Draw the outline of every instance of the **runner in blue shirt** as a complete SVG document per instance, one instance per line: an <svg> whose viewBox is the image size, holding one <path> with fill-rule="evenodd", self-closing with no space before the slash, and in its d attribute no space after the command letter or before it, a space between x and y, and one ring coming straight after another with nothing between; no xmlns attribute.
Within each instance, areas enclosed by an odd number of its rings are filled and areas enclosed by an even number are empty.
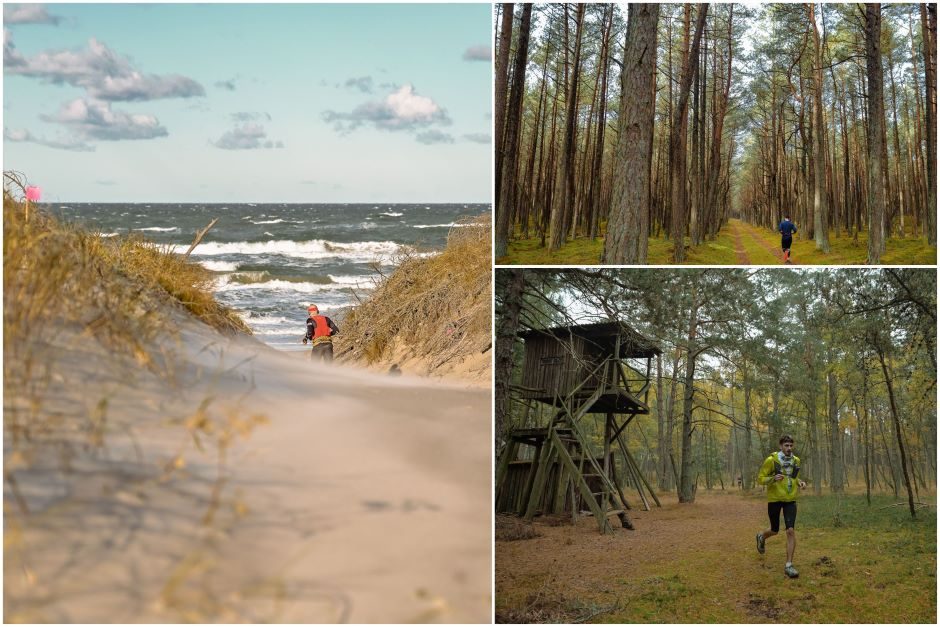
<svg viewBox="0 0 940 627"><path fill-rule="evenodd" d="M779 226L778 229L782 236L781 245L784 255L784 263L791 263L790 258L790 250L792 243L792 236L798 229L787 214Z"/></svg>

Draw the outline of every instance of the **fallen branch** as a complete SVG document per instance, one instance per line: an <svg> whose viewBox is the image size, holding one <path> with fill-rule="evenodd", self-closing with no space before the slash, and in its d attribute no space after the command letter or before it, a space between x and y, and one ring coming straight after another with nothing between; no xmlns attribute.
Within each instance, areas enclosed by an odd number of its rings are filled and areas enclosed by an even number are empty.
<svg viewBox="0 0 940 627"><path fill-rule="evenodd" d="M200 243L202 239L205 235L216 223L220 219L216 217L202 230L197 234L193 242L189 248L184 255L184 258L188 258L190 254L196 246Z"/></svg>
<svg viewBox="0 0 940 627"><path fill-rule="evenodd" d="M898 502L900 503L895 503L884 507L878 508L879 511L885 509L892 507L901 506L909 506L908 502ZM918 507L929 507L929 504L924 503L920 502L915 502L914 505Z"/></svg>

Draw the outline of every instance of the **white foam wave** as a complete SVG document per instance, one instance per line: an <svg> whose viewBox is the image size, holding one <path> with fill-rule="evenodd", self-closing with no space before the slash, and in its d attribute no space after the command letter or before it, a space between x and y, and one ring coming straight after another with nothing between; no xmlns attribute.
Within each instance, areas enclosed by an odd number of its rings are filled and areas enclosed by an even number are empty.
<svg viewBox="0 0 940 627"><path fill-rule="evenodd" d="M199 263L209 270L219 272L233 272L238 269L239 263L235 262L214 260L199 260Z"/></svg>
<svg viewBox="0 0 940 627"><path fill-rule="evenodd" d="M112 232L110 233L100 233L100 236L108 238L117 236L120 234L116 232Z"/></svg>
<svg viewBox="0 0 940 627"><path fill-rule="evenodd" d="M279 218L272 220L252 221L252 223L257 225L266 224L273 224L282 223L286 221L284 220Z"/></svg>
<svg viewBox="0 0 940 627"><path fill-rule="evenodd" d="M358 275L354 276L350 275L342 275L338 276L334 275L328 275L331 280L334 284L345 285L350 285L364 287L366 286L371 287L373 283L370 277L362 275Z"/></svg>
<svg viewBox="0 0 940 627"><path fill-rule="evenodd" d="M400 212L389 211L387 212L382 212L378 215L382 215L390 217L400 217L404 215L404 214Z"/></svg>
<svg viewBox="0 0 940 627"><path fill-rule="evenodd" d="M345 260L362 260L369 261L407 251L410 247L387 241L372 241L348 243L337 243L324 240L297 241L285 240L273 240L264 242L207 242L200 244L198 251L199 255L206 256L237 254L250 255L282 255L291 257L308 259L341 258ZM189 245L173 245L172 251L184 254Z"/></svg>
<svg viewBox="0 0 940 627"><path fill-rule="evenodd" d="M253 329L253 333L256 335L286 335L290 333L290 328L286 326L270 329ZM299 328L298 334L303 335L304 330L302 321L299 325L295 323L293 326Z"/></svg>
<svg viewBox="0 0 940 627"><path fill-rule="evenodd" d="M249 311L242 317L253 326L281 325L294 323L295 321L282 316L272 316L257 314Z"/></svg>
<svg viewBox="0 0 940 627"><path fill-rule="evenodd" d="M471 225L452 222L452 223L443 224L425 225L413 225L413 228L423 229L428 228L442 228L463 227Z"/></svg>
<svg viewBox="0 0 940 627"><path fill-rule="evenodd" d="M297 282L278 280L273 280L264 282L250 283L235 283L227 282L217 286L216 291L221 292L253 290L268 290L282 292L290 291L301 292L318 292L331 291L344 288L333 284L326 284L307 282Z"/></svg>
<svg viewBox="0 0 940 627"><path fill-rule="evenodd" d="M139 231L146 231L165 232L178 231L180 227L145 227L141 228L137 228L133 229Z"/></svg>

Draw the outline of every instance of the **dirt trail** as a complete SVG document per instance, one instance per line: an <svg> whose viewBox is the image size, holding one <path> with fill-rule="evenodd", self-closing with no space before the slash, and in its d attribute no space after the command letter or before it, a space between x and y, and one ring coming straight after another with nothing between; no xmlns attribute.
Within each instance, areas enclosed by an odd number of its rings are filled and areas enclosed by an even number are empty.
<svg viewBox="0 0 940 627"><path fill-rule="evenodd" d="M755 604L753 593L760 581L784 581L782 570L785 554L785 542L781 542L782 535L768 541L766 555L757 555L754 536L767 522L765 501L741 497L735 490L724 493L699 493L694 504L679 504L673 495L663 501L663 507L647 512L634 510L629 513L637 530L629 531L617 528L613 534L600 535L592 517L583 518L574 529L570 524L553 525L538 522L535 526L541 537L529 540L496 543L496 583L497 617L530 604L532 596L561 593L568 598L592 599L602 605L616 598L629 611L641 611L631 606L631 601L642 601L653 591L678 579L690 589L675 594L692 598L695 586L702 585L722 591L721 598L708 599L720 616L746 618L748 622L764 622L769 618ZM661 616L653 622L663 622Z"/></svg>
<svg viewBox="0 0 940 627"><path fill-rule="evenodd" d="M730 223L733 231L735 246L735 252L737 259L739 265L751 265L750 259L743 245L741 234L741 226L740 222L735 220Z"/></svg>
<svg viewBox="0 0 940 627"><path fill-rule="evenodd" d="M782 251L776 248L757 233L755 233L753 226L739 221L733 221L736 222L735 227L739 227L744 230L746 235L757 242L758 244L782 263L783 263L783 255Z"/></svg>

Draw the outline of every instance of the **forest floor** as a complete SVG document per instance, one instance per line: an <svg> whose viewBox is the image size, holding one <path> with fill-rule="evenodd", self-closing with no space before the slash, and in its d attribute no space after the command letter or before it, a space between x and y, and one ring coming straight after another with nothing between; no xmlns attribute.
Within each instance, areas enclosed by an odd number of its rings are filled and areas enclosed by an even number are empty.
<svg viewBox="0 0 940 627"><path fill-rule="evenodd" d="M693 247L687 244L686 265L778 265L783 263L779 235L771 230L730 219L714 239ZM605 239L577 238L566 243L560 250L553 252L542 246L539 236L510 242L508 255L496 260L499 265L599 265ZM791 250L793 265L861 265L867 261L867 232L859 232L857 242L852 235L832 232L830 236L830 253L825 254L816 250L815 241L796 237ZM886 265L932 265L936 263L936 245L929 245L921 237L889 238L881 262ZM648 240L648 265L672 265L673 247L671 241L661 237L653 237Z"/></svg>
<svg viewBox="0 0 940 627"><path fill-rule="evenodd" d="M694 504L679 505L674 494L661 496L663 508L629 512L637 530L629 531L616 526L612 534L600 535L592 517L582 517L577 524L536 518L534 539L496 542L496 622L713 623L936 623L936 495L920 497L930 505L917 510L918 518L912 522L905 497L873 496L869 507L864 495L822 496L802 495L799 502L795 562L800 578L788 579L783 573L786 540L783 533L767 541L766 554L757 554L754 535L769 525L764 494L700 490Z"/></svg>

